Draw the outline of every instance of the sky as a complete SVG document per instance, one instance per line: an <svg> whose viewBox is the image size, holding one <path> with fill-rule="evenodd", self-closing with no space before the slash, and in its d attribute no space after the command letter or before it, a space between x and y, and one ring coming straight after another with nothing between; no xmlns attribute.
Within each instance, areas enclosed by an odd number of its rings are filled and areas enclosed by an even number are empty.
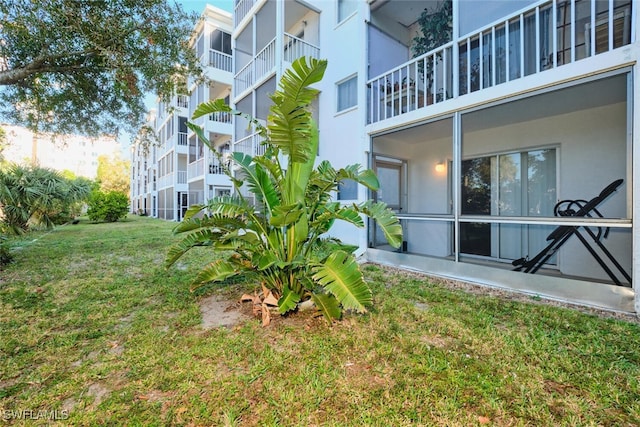
<svg viewBox="0 0 640 427"><path fill-rule="evenodd" d="M234 0L208 0L210 1L202 0L181 0L176 3L180 3L187 12L195 12L199 14L203 11L207 3L214 6L232 13L233 9Z"/></svg>

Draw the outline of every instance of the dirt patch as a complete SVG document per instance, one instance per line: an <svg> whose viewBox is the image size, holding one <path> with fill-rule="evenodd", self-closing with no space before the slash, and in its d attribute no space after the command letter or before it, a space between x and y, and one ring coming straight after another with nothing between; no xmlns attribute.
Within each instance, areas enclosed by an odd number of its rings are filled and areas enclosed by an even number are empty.
<svg viewBox="0 0 640 427"><path fill-rule="evenodd" d="M205 329L210 329L222 327L231 328L251 318L241 310L241 303L237 300L230 300L219 295L212 295L202 300L200 304L200 309L202 317L202 327Z"/></svg>

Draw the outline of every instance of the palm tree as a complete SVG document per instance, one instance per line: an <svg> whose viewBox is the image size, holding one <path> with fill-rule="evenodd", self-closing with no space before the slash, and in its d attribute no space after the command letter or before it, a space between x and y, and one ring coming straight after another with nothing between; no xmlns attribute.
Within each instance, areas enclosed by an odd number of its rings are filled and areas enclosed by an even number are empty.
<svg viewBox="0 0 640 427"><path fill-rule="evenodd" d="M276 296L279 312L283 314L295 309L300 302L311 299L328 319L339 319L343 309L365 312L372 302L371 290L364 280L354 255L342 248L329 253L320 249L327 244L326 234L336 220L346 221L358 227L364 227L363 214L376 220L391 245L398 248L402 240L402 230L396 215L383 204L370 201L345 206L331 200L331 195L344 180L352 180L374 191L379 185L375 173L355 165L336 170L326 160L313 169L318 143L317 129L308 107L319 91L309 86L322 80L327 61L302 58L295 61L282 77L278 89L271 97L273 103L266 128L251 120L257 130L265 139L265 154L253 157L239 152L232 153L233 167L225 171L235 186L235 195L212 198L207 205L192 206L174 232L188 234L168 252L167 265L171 265L194 246L211 246L217 251L230 251L227 258L214 260L197 275L194 285L223 280L240 274L252 276ZM193 114L194 119L219 110L241 115L224 104L223 99L201 104ZM191 127L207 145L211 146L202 129L190 123ZM245 186L255 199L255 205L239 190Z"/></svg>
<svg viewBox="0 0 640 427"><path fill-rule="evenodd" d="M43 226L48 228L53 227L56 217L62 212L68 210L73 203L80 202L88 197L90 190L90 181L80 178L71 180L65 178L59 173L50 169L38 167L28 167L12 164L5 170L0 171L0 199L1 221L6 232L17 234L25 232L32 225Z"/></svg>

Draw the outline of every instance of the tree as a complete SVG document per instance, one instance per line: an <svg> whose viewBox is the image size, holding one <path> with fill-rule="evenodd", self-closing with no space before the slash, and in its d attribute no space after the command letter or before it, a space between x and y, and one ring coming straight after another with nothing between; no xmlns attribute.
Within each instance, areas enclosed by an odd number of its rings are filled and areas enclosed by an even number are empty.
<svg viewBox="0 0 640 427"><path fill-rule="evenodd" d="M126 194L129 194L130 186L130 180L129 176L130 168L130 162L122 159L118 156L114 156L110 157L106 155L102 155L97 158L98 163L97 172L97 179L100 185L100 189L105 192L116 191Z"/></svg>
<svg viewBox="0 0 640 427"><path fill-rule="evenodd" d="M5 232L20 234L27 230L32 226L52 227L61 220L68 220L71 215L73 205L86 199L91 191L91 182L85 178L67 179L57 172L50 169L37 167L26 167L13 164L4 170L0 170L0 209L2 213L0 227Z"/></svg>
<svg viewBox="0 0 640 427"><path fill-rule="evenodd" d="M185 14L180 5L168 0L87 0L32 0L28 1L0 0L0 98L3 106L0 113L10 121L24 125L35 131L92 135L115 134L122 125L133 134L143 122L145 109L143 98L145 91L167 96L178 90L185 81L185 75L201 75L194 51L186 46L197 17Z"/></svg>
<svg viewBox="0 0 640 427"><path fill-rule="evenodd" d="M194 246L212 246L216 252L231 251L227 259L217 259L203 269L196 278L195 285L222 280L241 274L251 276L268 288L265 300L272 294L277 298L278 311L283 314L295 309L300 302L311 299L329 320L339 318L343 309L365 312L372 302L371 291L364 279L353 254L342 249L332 251L322 250L328 241L323 238L336 220L342 220L359 227L364 227L363 214L375 219L391 245L398 248L402 241L402 229L395 214L382 203L367 202L345 206L330 199L342 181L351 179L375 191L379 186L375 173L355 165L336 170L326 160L313 169L318 143L318 132L308 107L319 91L308 87L322 79L328 62L319 60L302 58L295 61L282 77L278 89L271 97L273 103L266 128L252 121L265 139L266 154L253 157L239 152L231 154L235 166L241 173L237 177L232 170L225 170L235 187L235 195L215 197L205 206L193 206L187 212L183 221L174 229L175 233L189 233L168 252L167 265L171 265ZM193 119L218 111L234 112L220 100L200 104L193 115ZM239 190L244 184L256 199L256 207ZM201 128L188 124L202 140L211 147Z"/></svg>

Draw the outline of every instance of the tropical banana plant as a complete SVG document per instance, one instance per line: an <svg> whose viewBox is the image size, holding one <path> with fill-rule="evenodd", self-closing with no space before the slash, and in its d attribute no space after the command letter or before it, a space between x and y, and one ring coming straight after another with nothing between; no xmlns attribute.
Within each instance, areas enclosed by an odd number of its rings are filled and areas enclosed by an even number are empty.
<svg viewBox="0 0 640 427"><path fill-rule="evenodd" d="M269 289L278 299L278 311L283 314L296 309L300 302L311 299L328 320L339 319L344 309L362 313L372 304L372 293L364 279L354 255L350 251L339 249L327 254L327 250L319 250L327 241L326 234L337 219L364 228L363 214L374 219L392 246L398 248L402 241L402 228L396 216L385 204L368 201L358 204L344 205L332 200L332 195L343 181L352 180L372 190L378 189L379 184L374 172L357 165L336 169L326 160L313 169L318 146L318 131L308 107L319 91L310 86L322 80L327 61L300 57L284 74L274 94L266 126L262 126L255 120L248 118L264 139L264 154L252 156L239 152L232 153L232 165L224 170L235 187L234 195L211 198L207 204L190 207L182 222L174 228L174 234L186 234L167 254L166 265L170 266L192 247L211 246L218 252L228 251L229 257L215 260L201 270L194 281L193 288L209 282L221 281L237 275L250 275ZM199 104L193 115L193 119L221 110L243 116L224 104L222 99ZM201 128L189 122L189 127L216 153ZM253 200L243 195L243 186L252 194Z"/></svg>

